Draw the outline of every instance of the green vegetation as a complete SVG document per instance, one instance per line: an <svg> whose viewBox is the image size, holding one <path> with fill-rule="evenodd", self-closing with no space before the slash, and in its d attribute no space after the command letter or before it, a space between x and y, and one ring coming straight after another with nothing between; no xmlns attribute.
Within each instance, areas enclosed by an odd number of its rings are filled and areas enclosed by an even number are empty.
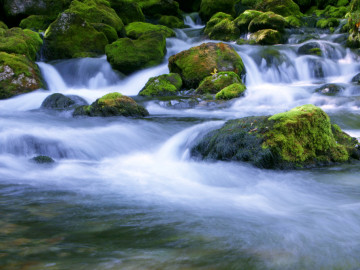
<svg viewBox="0 0 360 270"><path fill-rule="evenodd" d="M134 1L135 2L131 2L127 0L111 0L110 2L111 6L115 11L121 19L124 24L126 25L132 22L134 22L138 21L143 22L145 21L145 17L138 3Z"/></svg>
<svg viewBox="0 0 360 270"><path fill-rule="evenodd" d="M161 25L155 25L150 23L140 22L135 22L128 24L125 28L127 37L134 39L138 39L140 37L145 34L149 35L153 33L162 34L165 38L169 37L173 37L175 36L175 32L171 29L165 26Z"/></svg>
<svg viewBox="0 0 360 270"><path fill-rule="evenodd" d="M225 41L236 40L240 35L240 31L236 26L236 25L233 20L232 16L221 12L218 12L209 20L204 31L205 34L209 36L210 39L221 40Z"/></svg>
<svg viewBox="0 0 360 270"><path fill-rule="evenodd" d="M161 25L168 26L166 27L173 28L184 28L184 22L183 20L178 18L174 16L172 16L162 15L158 22Z"/></svg>
<svg viewBox="0 0 360 270"><path fill-rule="evenodd" d="M282 41L282 36L279 31L271 29L264 29L256 32L251 35L251 39L255 40L256 44L265 45L271 45L280 44Z"/></svg>
<svg viewBox="0 0 360 270"><path fill-rule="evenodd" d="M177 94L181 89L182 85L182 80L179 74L175 73L169 73L171 74L166 74L155 77L150 78L143 89L139 92L140 97L141 96L173 96Z"/></svg>
<svg viewBox="0 0 360 270"><path fill-rule="evenodd" d="M30 16L26 18L21 21L19 26L24 29L30 29L34 31L40 32L41 31L45 31L48 27L56 18L56 16L50 15L51 16L43 15L30 15Z"/></svg>
<svg viewBox="0 0 360 270"><path fill-rule="evenodd" d="M217 94L219 91L228 86L235 83L242 83L242 82L238 74L235 73L230 71L231 72L219 72L205 78L202 81L196 91L197 94Z"/></svg>
<svg viewBox="0 0 360 270"><path fill-rule="evenodd" d="M200 12L200 16L204 21L208 21L212 16L218 12L222 12L227 13L231 15L235 15L235 0L224 0L220 1L216 0L203 0L201 1Z"/></svg>
<svg viewBox="0 0 360 270"><path fill-rule="evenodd" d="M241 83L234 83L224 88L219 92L215 95L216 99L228 100L230 99L237 98L243 95L246 89L245 85Z"/></svg>
<svg viewBox="0 0 360 270"><path fill-rule="evenodd" d="M253 19L251 21L248 27L249 31L253 33L259 31L257 30L270 29L276 30L282 32L283 32L286 24L285 18L281 16L272 12L266 12L257 16Z"/></svg>

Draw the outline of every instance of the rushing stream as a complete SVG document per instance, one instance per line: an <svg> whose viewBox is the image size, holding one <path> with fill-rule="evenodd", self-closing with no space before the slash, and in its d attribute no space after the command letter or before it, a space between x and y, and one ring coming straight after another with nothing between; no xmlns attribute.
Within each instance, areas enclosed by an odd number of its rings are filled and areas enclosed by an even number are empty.
<svg viewBox="0 0 360 270"><path fill-rule="evenodd" d="M246 96L222 106L203 105L177 110L164 101L138 99L149 111L151 116L144 119L112 118L73 118L70 112L47 111L40 109L41 102L50 94L57 92L80 96L90 103L107 93L116 91L135 97L150 77L168 73L167 58L176 53L207 41L200 36L202 26L191 21L189 17L185 20L192 28L177 30L177 37L167 39L167 57L161 65L123 77L112 71L105 57L68 60L51 63L38 62L49 90L40 90L0 102L0 269L243 269L360 269L360 168L358 163L319 169L292 171L261 170L244 163L218 162L211 163L192 160L189 156L189 149L198 136L209 130L220 126L229 119L253 115L268 115L288 110L296 106L311 103L320 107L328 113L334 122L353 136L360 138L360 87L352 85L351 80L360 70L359 56L339 44L344 39L341 34L316 33L313 29L304 29L291 33L288 44L275 46L253 46L232 44L243 59L247 72L245 81L247 88ZM310 35L314 38L305 42L318 42L324 52L323 56L298 55L297 50L303 43L297 43ZM323 96L313 91L325 83L337 83L345 88L338 96ZM38 165L29 160L36 155L52 156L56 161L55 165Z"/></svg>

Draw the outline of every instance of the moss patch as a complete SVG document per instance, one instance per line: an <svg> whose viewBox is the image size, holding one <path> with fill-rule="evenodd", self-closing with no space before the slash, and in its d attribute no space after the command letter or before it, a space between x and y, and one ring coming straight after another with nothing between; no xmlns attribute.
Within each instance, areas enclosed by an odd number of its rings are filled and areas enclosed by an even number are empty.
<svg viewBox="0 0 360 270"><path fill-rule="evenodd" d="M228 41L234 40L238 39L240 35L240 31L237 27L233 21L233 20L232 16L221 12L219 12L214 15L209 21L206 26L204 33L209 36L210 39Z"/></svg>
<svg viewBox="0 0 360 270"><path fill-rule="evenodd" d="M50 15L51 16L41 15L32 15L26 18L21 21L19 26L24 29L30 29L34 31L40 32L41 31L45 31L48 27L56 18L56 16Z"/></svg>
<svg viewBox="0 0 360 270"><path fill-rule="evenodd" d="M259 1L255 9L267 12L265 11L271 11L277 14L281 15L285 17L290 16L301 16L301 14L299 6L291 0L262 0L264 1Z"/></svg>
<svg viewBox="0 0 360 270"><path fill-rule="evenodd" d="M141 96L173 96L177 94L180 89L181 91L182 84L182 80L179 74L175 73L169 73L171 74L166 74L155 77L150 78L143 89L139 92L140 97Z"/></svg>
<svg viewBox="0 0 360 270"><path fill-rule="evenodd" d="M127 0L111 0L110 2L111 6L122 20L125 25L126 25L132 22L140 21L141 22L145 21L145 17L138 3L134 1L135 2L131 2Z"/></svg>
<svg viewBox="0 0 360 270"><path fill-rule="evenodd" d="M224 12L233 15L235 15L235 1L233 0L224 0L220 1L216 0L202 0L201 3L199 16L205 21L208 21L212 16L218 12Z"/></svg>
<svg viewBox="0 0 360 270"><path fill-rule="evenodd" d="M261 12L256 10L247 10L240 14L234 21L235 25L240 29L241 33L245 33L248 32L248 27L251 21L255 18L264 13Z"/></svg>
<svg viewBox="0 0 360 270"><path fill-rule="evenodd" d="M200 84L196 91L197 94L215 94L219 92L222 89L232 84L237 83L242 83L242 82L240 78L236 73L232 72L220 72L213 75L206 77Z"/></svg>
<svg viewBox="0 0 360 270"><path fill-rule="evenodd" d="M234 83L224 88L219 92L215 95L216 99L229 100L235 98L237 98L243 95L246 89L246 87L244 84L240 83Z"/></svg>
<svg viewBox="0 0 360 270"><path fill-rule="evenodd" d="M150 23L140 22L135 22L131 23L125 27L126 33L126 34L129 38L136 39L145 34L150 34L155 33L164 35L166 38L175 36L175 32L171 29L165 26L161 25L155 25Z"/></svg>
<svg viewBox="0 0 360 270"><path fill-rule="evenodd" d="M251 39L255 40L256 43L262 45L271 45L280 44L282 41L282 36L279 31L271 29L263 29L265 30L260 30L256 32L251 35Z"/></svg>
<svg viewBox="0 0 360 270"><path fill-rule="evenodd" d="M162 15L158 22L161 25L166 26L170 28L183 28L185 27L184 22L183 20L178 18L174 16L172 16Z"/></svg>
<svg viewBox="0 0 360 270"><path fill-rule="evenodd" d="M265 12L267 13L263 13L258 16L257 16L252 20L251 21L248 27L249 31L253 33L260 30L267 29L271 29L283 32L286 24L285 18L280 15L276 14L272 12Z"/></svg>

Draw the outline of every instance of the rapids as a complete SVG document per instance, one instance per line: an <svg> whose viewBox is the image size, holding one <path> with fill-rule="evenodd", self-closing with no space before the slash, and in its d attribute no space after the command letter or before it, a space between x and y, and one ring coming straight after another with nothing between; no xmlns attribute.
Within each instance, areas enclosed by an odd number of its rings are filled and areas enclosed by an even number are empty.
<svg viewBox="0 0 360 270"><path fill-rule="evenodd" d="M73 118L70 112L52 112L40 109L41 102L49 95L55 93L78 95L90 103L104 94L115 91L135 97L149 78L169 72L166 60L173 54L208 41L201 37L201 25L187 16L186 21L190 28L176 30L177 37L167 39L167 56L162 64L125 77L113 71L104 57L38 63L48 88L0 101L0 269L360 269L360 168L358 163L312 170L282 171L261 170L247 164L227 162L202 162L189 158L189 149L196 139L207 131L219 127L228 119L254 115L268 115L284 111L299 105L311 103L324 109L341 128L353 136L360 138L360 87L352 85L351 80L360 70L359 56L342 46L343 35L304 29L290 34L289 44L273 46L253 46L232 44L244 61L247 72L245 83L247 87L247 95L224 106L199 106L180 110L165 106L159 101L138 99L150 111L150 117L143 119L111 118ZM337 96L323 96L313 91L325 83L340 83L345 89ZM323 56L298 55L297 49L307 42L318 42L324 52ZM47 155L57 160L54 165L38 165L29 160L36 155ZM316 37L301 43L302 38L311 35Z"/></svg>

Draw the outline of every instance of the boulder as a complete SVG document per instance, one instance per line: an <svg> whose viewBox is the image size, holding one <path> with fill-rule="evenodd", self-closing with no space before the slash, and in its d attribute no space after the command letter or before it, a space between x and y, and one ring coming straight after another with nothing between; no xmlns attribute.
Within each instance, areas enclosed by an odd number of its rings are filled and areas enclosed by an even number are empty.
<svg viewBox="0 0 360 270"><path fill-rule="evenodd" d="M298 48L298 54L303 55L315 55L320 56L322 55L322 51L320 47L320 44L316 42L309 42L303 45Z"/></svg>
<svg viewBox="0 0 360 270"><path fill-rule="evenodd" d="M258 1L256 6L256 10L265 11L263 12L271 11L277 14L281 15L285 17L290 16L301 16L301 14L299 6L291 0L261 0L263 1Z"/></svg>
<svg viewBox="0 0 360 270"><path fill-rule="evenodd" d="M235 0L224 0L220 1L216 0L202 0L201 3L200 9L200 13L199 14L202 20L207 21L215 14L218 12L222 12L227 13L233 15L235 15Z"/></svg>
<svg viewBox="0 0 360 270"><path fill-rule="evenodd" d="M73 113L73 116L89 116L94 117L98 116L103 117L119 116L134 117L143 117L149 115L148 111L142 106L138 105L132 98L125 96L119 93L115 92L106 95L98 99L89 106L83 106L77 107Z"/></svg>
<svg viewBox="0 0 360 270"><path fill-rule="evenodd" d="M107 24L99 23L91 23L91 26L96 30L99 32L103 33L106 37L108 41L108 43L111 43L117 40L119 36L118 35L117 31L112 27Z"/></svg>
<svg viewBox="0 0 360 270"><path fill-rule="evenodd" d="M357 75L352 78L351 82L356 84L360 84L360 73L357 74Z"/></svg>
<svg viewBox="0 0 360 270"><path fill-rule="evenodd" d="M320 166L346 162L353 158L359 159L360 155L359 142L345 133L337 126L331 124L328 115L319 108L313 105L304 105L295 108L287 112L281 113L271 116L248 117L229 121L221 128L210 132L203 137L192 147L191 152L192 156L203 159L233 161L242 161L249 162L256 166L261 168L278 169L290 169Z"/></svg>
<svg viewBox="0 0 360 270"><path fill-rule="evenodd" d="M22 20L21 21L19 26L23 29L30 29L34 31L40 32L41 31L45 31L48 27L56 18L56 16L50 15L51 16L45 15L30 15L30 16Z"/></svg>
<svg viewBox="0 0 360 270"><path fill-rule="evenodd" d="M316 89L315 88L315 92L323 95L332 96L336 95L345 90L345 87L340 85L334 84L325 84L320 87Z"/></svg>
<svg viewBox="0 0 360 270"><path fill-rule="evenodd" d="M55 162L51 157L47 156L40 155L38 156L34 157L30 160L38 164L51 164Z"/></svg>
<svg viewBox="0 0 360 270"><path fill-rule="evenodd" d="M263 29L251 34L250 38L256 42L256 44L263 45L273 45L282 43L282 36L280 32L276 30L270 29Z"/></svg>
<svg viewBox="0 0 360 270"><path fill-rule="evenodd" d="M180 19L174 16L170 16L165 15L161 16L158 22L161 25L166 26L170 28L184 28L185 26L183 19Z"/></svg>
<svg viewBox="0 0 360 270"><path fill-rule="evenodd" d="M77 106L85 105L89 104L82 98L77 96L70 95L66 96L62 94L58 93L54 93L46 98L41 104L41 108L55 110L64 110L73 109Z"/></svg>
<svg viewBox="0 0 360 270"><path fill-rule="evenodd" d="M286 24L285 18L280 15L276 14L272 12L266 12L257 16L253 19L251 21L248 27L249 32L253 33L259 31L259 30L270 29L276 30L280 32L283 32Z"/></svg>
<svg viewBox="0 0 360 270"><path fill-rule="evenodd" d="M107 46L105 51L106 53L107 59L113 68L125 74L129 74L135 71L160 64L163 60L166 50L166 40L164 35L156 33L151 33L149 34L145 34L140 36L137 40L133 40L128 38L122 38Z"/></svg>
<svg viewBox="0 0 360 270"><path fill-rule="evenodd" d="M340 21L338 19L334 18L322 18L324 19L320 19L316 24L316 27L324 29L328 28L332 28L337 27L340 23Z"/></svg>
<svg viewBox="0 0 360 270"><path fill-rule="evenodd" d="M216 99L227 100L234 99L232 98L237 98L243 96L246 89L246 87L244 84L240 83L234 83L224 88L215 95Z"/></svg>
<svg viewBox="0 0 360 270"><path fill-rule="evenodd" d="M135 21L143 22L145 21L145 17L138 3L134 1L135 2L131 2L127 0L111 0L110 2L111 6L115 11L121 19L124 24L126 25L132 22L137 22Z"/></svg>
<svg viewBox="0 0 360 270"><path fill-rule="evenodd" d="M43 85L40 75L40 72L36 64L28 59L26 56L20 55L9 54L5 52L0 52L0 99L4 99L9 98L16 95L29 92L41 88Z"/></svg>
<svg viewBox="0 0 360 270"><path fill-rule="evenodd" d="M205 34L209 36L210 39L228 41L234 40L238 39L240 35L240 31L236 26L231 15L226 14L221 12L218 12L209 20L204 31Z"/></svg>
<svg viewBox="0 0 360 270"><path fill-rule="evenodd" d="M196 91L197 94L217 94L219 91L228 86L235 83L242 83L242 81L238 74L235 73L230 71L231 72L224 72L214 73L214 74L203 79Z"/></svg>
<svg viewBox="0 0 360 270"><path fill-rule="evenodd" d="M240 77L245 74L245 69L241 58L231 46L223 43L204 43L199 46L193 47L188 50L183 51L169 58L169 71L175 73L179 73L182 78L184 86L188 88L197 88L200 82L206 77L215 72L232 71L239 75Z"/></svg>
<svg viewBox="0 0 360 270"><path fill-rule="evenodd" d="M165 26L161 25L155 25L150 23L140 22L135 22L128 24L125 28L126 32L126 36L133 39L137 39L141 36L145 34L151 35L153 33L161 34L166 38L170 37L174 37L176 35L174 31L171 29Z"/></svg>
<svg viewBox="0 0 360 270"><path fill-rule="evenodd" d="M139 93L140 96L173 96L177 94L181 89L182 85L182 80L179 74L175 73L169 73L171 74L166 74L155 77L150 78L144 87Z"/></svg>
<svg viewBox="0 0 360 270"><path fill-rule="evenodd" d="M237 28L239 28L240 32L243 33L247 33L250 22L255 18L264 13L261 12L256 10L246 10L235 19L234 22Z"/></svg>

